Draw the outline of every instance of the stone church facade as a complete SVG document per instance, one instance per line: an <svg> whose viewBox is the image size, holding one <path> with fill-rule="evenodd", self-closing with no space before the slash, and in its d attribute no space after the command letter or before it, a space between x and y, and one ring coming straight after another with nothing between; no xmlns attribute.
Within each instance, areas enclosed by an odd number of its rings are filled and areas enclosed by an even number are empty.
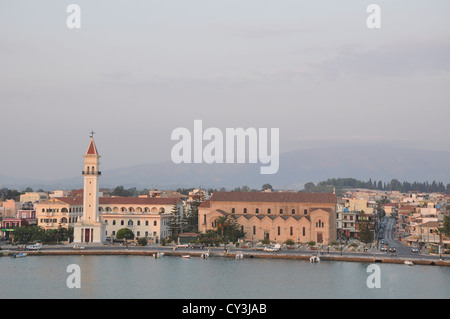
<svg viewBox="0 0 450 319"><path fill-rule="evenodd" d="M336 194L329 193L268 192L214 192L210 199L202 203L199 208L198 222L200 233L216 229L216 218L221 217L227 217L233 214L245 235L245 240L255 242L268 238L271 242L282 243L289 239L299 243L305 243L311 241L327 244L336 240Z"/></svg>

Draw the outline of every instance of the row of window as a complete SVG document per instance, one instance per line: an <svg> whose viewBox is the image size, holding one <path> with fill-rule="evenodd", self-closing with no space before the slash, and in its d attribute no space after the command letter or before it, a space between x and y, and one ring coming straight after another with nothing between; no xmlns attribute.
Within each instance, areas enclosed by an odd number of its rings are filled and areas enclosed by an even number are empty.
<svg viewBox="0 0 450 319"><path fill-rule="evenodd" d="M65 207L61 209L62 214L63 213L72 212L83 212L83 207L80 206L80 207L69 208L69 210L66 208ZM56 213L60 212L59 208L53 208L55 209L47 208L42 208L42 213Z"/></svg>
<svg viewBox="0 0 450 319"><path fill-rule="evenodd" d="M164 213L165 209L162 207L158 208L154 207L152 208L146 207L143 209L139 207L135 209L136 208L130 207L129 208L123 207L120 208L116 207L112 208L110 207L102 208L104 207L99 207L99 211L102 212L104 211L109 212L115 211L126 212L141 212ZM63 213L72 212L83 212L83 208L81 205L80 207L69 208L69 209L65 208L65 207L61 209L62 214ZM42 213L56 213L60 212L60 208L42 208Z"/></svg>
<svg viewBox="0 0 450 319"><path fill-rule="evenodd" d="M136 237L140 237L141 236L141 232L140 231L136 231ZM144 233L144 237L149 237L149 231L145 231ZM155 231L154 230L151 234L156 237L157 236L157 232ZM116 231L112 231L112 236L115 236L116 235ZM107 232L106 230L105 235L108 236L108 231Z"/></svg>
<svg viewBox="0 0 450 319"><path fill-rule="evenodd" d="M322 228L324 227L324 223L323 222L319 220L316 224L317 229L318 228ZM292 225L289 229L289 235L292 236L293 236L294 227L293 229ZM277 235L280 236L281 234L281 228L279 225L277 228ZM306 228L304 227L302 227L302 236L306 236ZM254 224L253 229L253 235L256 235L256 227ZM241 229L243 232L243 225Z"/></svg>
<svg viewBox="0 0 450 319"><path fill-rule="evenodd" d="M259 214L260 213L260 209L258 208L255 209L255 214ZM281 216L284 212L283 208L279 209L279 213ZM243 214L246 214L248 212L247 208L243 208ZM267 210L267 214L271 214L272 213L271 208L268 208ZM295 215L296 213L296 209L292 209L291 212L292 215ZM306 215L307 215L308 211L307 209L304 209L303 214ZM231 213L235 213L236 212L235 208L232 208L231 211Z"/></svg>
<svg viewBox="0 0 450 319"><path fill-rule="evenodd" d="M120 222L120 225L125 225L125 221L121 219L119 223L116 222L116 220L112 220L112 225L119 225ZM130 219L127 223L128 226L132 226L134 225L134 221ZM139 220L137 220L136 223L137 226L141 226L141 221ZM149 222L147 219L145 222L145 226L149 226ZM153 221L153 226L157 226L157 220ZM105 223L108 224L108 220L105 220ZM164 219L163 223L164 225L166 221Z"/></svg>

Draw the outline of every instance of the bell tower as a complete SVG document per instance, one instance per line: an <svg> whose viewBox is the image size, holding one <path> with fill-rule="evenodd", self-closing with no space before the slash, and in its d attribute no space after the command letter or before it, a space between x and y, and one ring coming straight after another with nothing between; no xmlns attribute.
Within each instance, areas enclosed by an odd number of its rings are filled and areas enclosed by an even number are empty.
<svg viewBox="0 0 450 319"><path fill-rule="evenodd" d="M83 216L82 220L87 223L92 222L99 222L98 213L98 203L99 186L98 181L101 174L99 167L100 162L99 161L100 156L99 156L94 140L92 132L89 146L84 156L84 170L81 172L84 177L83 207Z"/></svg>
<svg viewBox="0 0 450 319"><path fill-rule="evenodd" d="M81 175L84 177L83 202L83 214L74 226L74 242L83 243L102 243L105 233L105 225L102 221L99 215L99 178L101 175L99 168L100 160L99 162L100 157L94 141L93 132L91 132L90 141L88 148L84 156L84 167Z"/></svg>

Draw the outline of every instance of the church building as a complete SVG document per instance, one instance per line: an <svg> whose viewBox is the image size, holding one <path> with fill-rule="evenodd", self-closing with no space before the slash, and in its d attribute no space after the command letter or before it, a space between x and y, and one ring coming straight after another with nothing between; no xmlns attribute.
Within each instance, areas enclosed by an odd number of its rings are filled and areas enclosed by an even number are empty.
<svg viewBox="0 0 450 319"><path fill-rule="evenodd" d="M199 208L198 219L199 231L204 233L208 230L217 230L216 219L220 217L234 216L245 233L245 240L255 242L265 239L278 243L284 243L288 238L298 243L306 243L310 241L327 244L336 240L336 195L332 193L309 193L287 192L214 192L210 199L202 203Z"/></svg>

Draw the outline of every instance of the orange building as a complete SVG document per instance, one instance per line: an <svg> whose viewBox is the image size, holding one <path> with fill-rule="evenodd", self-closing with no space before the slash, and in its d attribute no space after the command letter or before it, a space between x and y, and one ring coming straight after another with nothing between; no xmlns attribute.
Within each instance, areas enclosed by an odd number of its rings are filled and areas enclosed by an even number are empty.
<svg viewBox="0 0 450 319"><path fill-rule="evenodd" d="M199 208L198 221L200 232L216 229L216 219L220 217L235 216L245 234L245 239L249 241L259 241L266 238L271 241L281 243L289 239L303 243L310 241L327 244L336 239L336 203L337 199L335 194L327 193L268 192L214 192L210 199L202 203Z"/></svg>

